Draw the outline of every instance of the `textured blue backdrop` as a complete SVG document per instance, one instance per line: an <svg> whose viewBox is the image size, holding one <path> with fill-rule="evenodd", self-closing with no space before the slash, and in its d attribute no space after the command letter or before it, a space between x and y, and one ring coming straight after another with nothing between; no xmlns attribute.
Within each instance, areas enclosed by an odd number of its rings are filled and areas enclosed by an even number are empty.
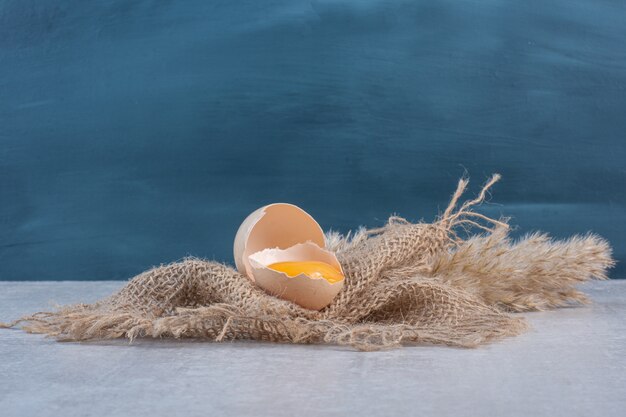
<svg viewBox="0 0 626 417"><path fill-rule="evenodd" d="M458 177L467 169L474 180L473 192L491 171L505 175L486 213L511 215L521 234L539 228L560 237L592 230L612 240L619 260L626 261L626 2L618 0L344 1L203 1L0 0L0 279L123 279L152 265L194 255L231 262L231 243L237 226L248 213L267 202L286 201L303 206L324 226L344 231L360 224L379 226L392 211L411 219L431 219L444 207ZM619 265L612 276L624 278L626 269Z"/></svg>

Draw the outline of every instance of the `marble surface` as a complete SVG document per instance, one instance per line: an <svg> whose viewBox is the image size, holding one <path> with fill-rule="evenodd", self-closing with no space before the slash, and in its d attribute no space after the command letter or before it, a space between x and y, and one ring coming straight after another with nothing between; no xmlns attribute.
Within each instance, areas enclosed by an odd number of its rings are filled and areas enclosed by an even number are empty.
<svg viewBox="0 0 626 417"><path fill-rule="evenodd" d="M144 340L129 344L124 341L97 343L63 343L15 330L0 330L0 413L3 417L32 416L235 416L381 416L400 415L475 416L623 416L626 406L626 281L590 283L585 289L595 301L594 305L526 315L533 327L527 334L491 345L471 350L431 346L418 346L383 352L363 353L332 346L297 346L239 342L209 343L194 341ZM0 282L0 320L5 321L36 310L51 308L53 303L88 302L109 294L124 283L108 282Z"/></svg>

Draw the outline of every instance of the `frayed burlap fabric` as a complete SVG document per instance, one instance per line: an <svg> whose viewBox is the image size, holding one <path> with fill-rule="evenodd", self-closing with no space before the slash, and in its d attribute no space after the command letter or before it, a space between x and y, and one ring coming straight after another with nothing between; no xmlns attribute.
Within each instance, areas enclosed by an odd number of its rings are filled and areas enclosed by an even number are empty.
<svg viewBox="0 0 626 417"><path fill-rule="evenodd" d="M230 266L199 259L190 259L154 268L135 277L117 293L94 304L68 306L53 312L41 312L4 325L8 327L20 326L26 331L45 334L67 341L149 337L199 338L214 341L242 339L292 343L321 343L349 345L361 350L373 350L398 346L405 343L427 343L472 347L500 338L518 334L527 327L524 320L509 313L552 308L586 302L584 295L575 289L575 285L592 278L603 279L613 263L609 244L597 236L589 235L556 242L536 233L516 242L507 237L507 222L494 220L471 209L483 201L488 190L500 178L494 175L476 198L457 207L468 181L461 180L448 208L434 223L411 223L393 216L383 228L359 231L346 237L333 233L327 234L328 246L337 253L346 274L345 286L330 306L320 311L311 311L267 294ZM461 240L456 231L483 229L481 234Z"/></svg>

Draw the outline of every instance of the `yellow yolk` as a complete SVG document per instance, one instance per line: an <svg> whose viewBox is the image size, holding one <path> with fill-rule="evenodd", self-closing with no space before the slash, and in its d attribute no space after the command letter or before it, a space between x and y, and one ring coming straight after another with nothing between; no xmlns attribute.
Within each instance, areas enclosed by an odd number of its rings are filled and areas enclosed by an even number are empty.
<svg viewBox="0 0 626 417"><path fill-rule="evenodd" d="M290 277L294 277L300 274L304 274L312 278L324 278L330 283L334 283L345 279L340 270L326 263L317 261L293 261L289 262L280 262L269 265L269 268L279 272L283 272Z"/></svg>

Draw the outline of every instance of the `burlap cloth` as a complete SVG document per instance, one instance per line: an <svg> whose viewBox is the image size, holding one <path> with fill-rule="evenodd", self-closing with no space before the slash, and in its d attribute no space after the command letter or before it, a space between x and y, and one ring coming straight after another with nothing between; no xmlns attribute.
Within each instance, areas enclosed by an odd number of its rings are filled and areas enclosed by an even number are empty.
<svg viewBox="0 0 626 417"><path fill-rule="evenodd" d="M41 312L1 326L10 327L19 326L29 332L46 334L67 341L147 337L199 338L214 341L241 339L294 343L321 343L349 345L361 350L373 350L398 346L404 343L427 343L472 347L507 336L515 335L527 328L524 320L508 313L545 309L586 302L586 297L573 286L592 278L603 279L607 269L613 265L610 247L606 241L592 234L556 242L541 234L530 235L516 242L509 240L506 220L496 221L470 209L484 200L486 192L499 177L494 175L476 198L456 208L468 182L461 180L448 208L434 223L411 223L393 216L382 229L363 230L345 237L332 232L327 235L328 246L337 253L346 275L345 286L330 306L320 311L311 311L267 294L228 265L192 258L151 269L135 277L117 293L96 303L67 306L53 312ZM461 229L473 230L484 229L479 234L461 239L456 233Z"/></svg>

